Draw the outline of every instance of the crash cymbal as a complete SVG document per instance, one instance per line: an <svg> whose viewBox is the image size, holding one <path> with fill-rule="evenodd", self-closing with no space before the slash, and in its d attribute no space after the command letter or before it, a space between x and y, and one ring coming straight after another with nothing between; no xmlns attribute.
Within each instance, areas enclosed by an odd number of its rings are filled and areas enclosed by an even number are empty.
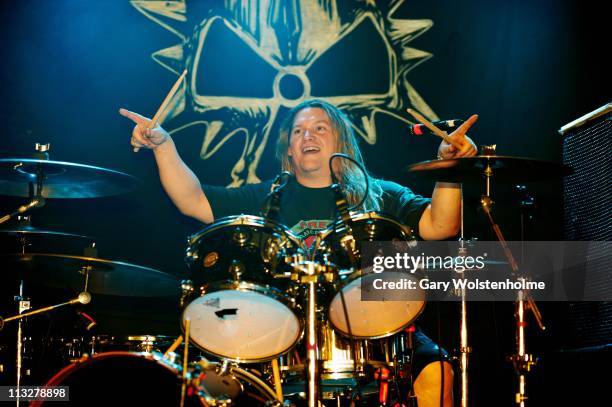
<svg viewBox="0 0 612 407"><path fill-rule="evenodd" d="M88 291L92 294L137 297L152 297L177 295L179 290L179 283L177 277L151 268L123 262L90 257L48 253L10 253L0 255L0 264L4 264L0 279L22 279L27 282L38 283L46 286L81 291L84 286L84 270L89 269Z"/></svg>
<svg viewBox="0 0 612 407"><path fill-rule="evenodd" d="M100 167L74 163L57 161L22 158L0 158L0 195L31 197L30 191L36 184L41 175L43 180L42 198L90 198L114 195L128 192L136 186L137 179L125 173Z"/></svg>
<svg viewBox="0 0 612 407"><path fill-rule="evenodd" d="M408 166L408 172L415 173L437 181L452 182L477 182L482 180L489 169L493 181L506 183L543 181L569 175L574 171L568 166L563 164L520 157L489 155L426 161Z"/></svg>

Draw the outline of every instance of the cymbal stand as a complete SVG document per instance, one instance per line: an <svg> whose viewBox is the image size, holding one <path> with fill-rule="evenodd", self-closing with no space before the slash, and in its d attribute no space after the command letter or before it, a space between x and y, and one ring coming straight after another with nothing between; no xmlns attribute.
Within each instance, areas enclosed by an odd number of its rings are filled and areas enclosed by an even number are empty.
<svg viewBox="0 0 612 407"><path fill-rule="evenodd" d="M62 303L41 308L27 312L31 308L30 303L31 299L25 296L25 282L22 277L19 281L19 285L18 294L14 298L17 303L18 314L7 318L0 317L0 332L7 322L17 321L16 350L16 387L18 396L22 380L24 367L23 363L24 357L28 353L25 347L24 336L24 328L25 318L44 313L69 305L80 304L88 304L91 300L91 295L88 291L89 267L81 271L84 275L84 286L83 290L78 297ZM21 253L26 253L28 242L24 236L20 238ZM21 401L17 397L16 403L18 407Z"/></svg>
<svg viewBox="0 0 612 407"><path fill-rule="evenodd" d="M459 349L460 359L460 407L468 407L468 359L471 352L468 336L467 307L465 287L459 287L460 305L460 345ZM467 254L467 249L464 234L464 204L463 189L461 186L460 220L460 244L458 252L458 256L465 257Z"/></svg>
<svg viewBox="0 0 612 407"><path fill-rule="evenodd" d="M91 294L86 291L82 291L77 297L65 302L37 309L32 311L26 312L21 311L19 314L6 318L0 317L0 330L2 330L5 324L15 320L19 322L23 319L32 316L51 311L68 305L81 304L88 304L91 300ZM29 300L26 309L24 305L24 310L30 309L29 306Z"/></svg>
<svg viewBox="0 0 612 407"><path fill-rule="evenodd" d="M36 180L35 184L31 182L29 190L30 200L27 204L21 206L12 212L0 217L0 224L4 223L34 208L42 208L45 204L45 200L42 195L43 191L43 186L45 175L42 167L38 166L35 176ZM48 160L49 156L48 151L50 147L50 144L42 144L36 143L35 147L36 151L34 158Z"/></svg>
<svg viewBox="0 0 612 407"><path fill-rule="evenodd" d="M539 327L544 329L538 307L526 291L520 290L517 295L515 306L516 332L516 354L512 355L509 359L513 364L518 377L518 389L515 395L515 404L521 407L525 406L527 401L526 388L526 376L535 362L531 354L526 353L525 332L526 323L525 318L525 310L531 310ZM493 170L487 161L484 171L485 181L485 192L481 198L481 206L493 231L501 245L505 255L512 269L514 276L519 276L519 269L518 264L510 249L500 228L493 218L492 212L493 201L490 196L491 188L491 180L493 177Z"/></svg>

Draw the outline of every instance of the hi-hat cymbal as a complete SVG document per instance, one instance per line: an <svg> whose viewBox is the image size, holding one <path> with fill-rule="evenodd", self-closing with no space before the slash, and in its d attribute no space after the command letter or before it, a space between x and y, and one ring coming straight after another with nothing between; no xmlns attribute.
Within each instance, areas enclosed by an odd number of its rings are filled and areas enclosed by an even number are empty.
<svg viewBox="0 0 612 407"><path fill-rule="evenodd" d="M486 176L486 171L491 170L491 179L495 182L513 183L541 181L570 175L573 171L569 166L563 164L520 157L489 155L426 161L410 165L407 170L437 181L452 182L479 182Z"/></svg>
<svg viewBox="0 0 612 407"><path fill-rule="evenodd" d="M90 257L48 253L10 253L0 255L0 263L6 266L1 274L0 279L22 279L26 281L51 287L69 289L75 291L83 291L85 279L84 270L89 268L88 291L93 294L136 297L176 296L179 291L179 283L177 277L151 268L123 262Z"/></svg>
<svg viewBox="0 0 612 407"><path fill-rule="evenodd" d="M35 253L59 253L81 255L87 250L95 248L95 239L88 236L53 230L40 229L32 226L22 224L13 226L5 229L0 229L0 252L5 254L30 252ZM0 279L2 275L0 272Z"/></svg>
<svg viewBox="0 0 612 407"><path fill-rule="evenodd" d="M33 237L50 237L48 238L60 237L80 239L94 241L92 237L65 232L50 230L42 229L27 225L20 225L9 228L3 229L5 228L0 229L0 236L4 235L11 236L20 236L32 238Z"/></svg>
<svg viewBox="0 0 612 407"><path fill-rule="evenodd" d="M41 195L45 198L90 198L114 195L125 193L133 189L137 183L137 179L130 175L121 172L100 167L74 163L57 161L20 158L0 158L0 195L24 197L30 197L31 184L36 187L38 173L43 175L43 189Z"/></svg>

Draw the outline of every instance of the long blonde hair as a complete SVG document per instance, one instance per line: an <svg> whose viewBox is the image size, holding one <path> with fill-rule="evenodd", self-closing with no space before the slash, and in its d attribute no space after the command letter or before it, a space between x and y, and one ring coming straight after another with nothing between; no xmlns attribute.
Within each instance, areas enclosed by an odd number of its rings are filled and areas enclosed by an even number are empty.
<svg viewBox="0 0 612 407"><path fill-rule="evenodd" d="M281 126L276 151L276 157L280 161L282 169L295 175L295 171L292 160L288 153L291 132L296 115L302 110L308 108L319 108L325 111L331 122L333 131L336 136L336 152L345 154L359 162L365 168L363 160L350 120L339 108L325 101L317 99L311 99L300 103L289 111ZM346 159L338 158L333 162L334 173L345 192L349 206L357 205L361 200L366 192L364 175L357 165ZM382 190L379 181L366 173L365 175L369 182L369 188L368 195L365 199L361 210L374 211L380 210Z"/></svg>

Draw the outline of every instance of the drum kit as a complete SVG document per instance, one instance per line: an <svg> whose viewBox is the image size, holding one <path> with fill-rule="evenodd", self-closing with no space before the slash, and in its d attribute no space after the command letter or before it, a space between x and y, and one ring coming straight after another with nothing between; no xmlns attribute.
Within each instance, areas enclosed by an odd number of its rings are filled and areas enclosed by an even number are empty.
<svg viewBox="0 0 612 407"><path fill-rule="evenodd" d="M48 160L48 146L37 145L36 158L0 158L0 195L29 198L29 202L0 219L0 223L17 219L13 226L0 230L3 243L0 253L2 286L14 289L17 315L0 318L0 342L7 342L5 327L17 323L15 357L0 370L0 377L14 367L14 374L7 382L21 386L32 370L23 362L35 358L27 344L33 340L26 324L32 317L64 307L88 304L99 296L140 297L177 296L181 336L147 335L88 335L52 338L65 366L40 374L46 386L69 386L72 403L131 401L141 403L217 406L238 405L303 405L371 403L382 405L415 403L410 374L412 360L414 323L426 306L426 298L408 301L361 301L360 242L397 241L417 244L412 230L393 217L375 212L350 212L317 235L313 247L307 248L285 225L267 216L240 215L219 219L188 238L185 259L188 271L184 279L143 266L99 258L94 239L76 234L35 228L23 222L25 213L44 205L46 199L92 198L129 192L138 182L127 174L98 167ZM498 156L487 150L483 156L431 161L413 165L409 170L444 181L464 182L485 180L482 204L493 227L490 195L492 179L512 182L563 175L568 170L557 164L521 158ZM75 295L58 304L32 310L26 289L29 284L64 289ZM466 305L462 302L460 365L462 376L462 404L467 405L467 365L468 353ZM523 343L513 360L518 372L524 376L533 362ZM527 296L516 303L522 319L526 309L538 312ZM83 312L88 329L96 322ZM500 242L504 241L499 227L494 227Z"/></svg>

